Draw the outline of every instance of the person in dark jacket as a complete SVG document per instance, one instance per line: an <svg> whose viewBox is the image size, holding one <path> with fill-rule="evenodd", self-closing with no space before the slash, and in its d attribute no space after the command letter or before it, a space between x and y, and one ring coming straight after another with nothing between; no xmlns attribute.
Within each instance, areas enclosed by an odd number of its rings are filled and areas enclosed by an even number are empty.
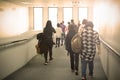
<svg viewBox="0 0 120 80"><path fill-rule="evenodd" d="M56 33L55 29L53 28L52 23L50 20L48 20L44 29L43 32L45 36L46 40L46 44L48 48L48 51L47 48L44 54L45 62L44 64L47 65L48 63L48 52L49 54L49 61L53 60L52 52L53 44L54 44L52 36L53 36L53 33Z"/></svg>
<svg viewBox="0 0 120 80"><path fill-rule="evenodd" d="M74 35L77 33L76 28L77 28L75 24L71 23L68 28L68 32L65 39L65 45L66 49L70 55L70 62L71 70L73 73L74 71L76 75L78 75L78 71L79 61L79 53L77 53L73 52L73 51L71 47L71 41Z"/></svg>

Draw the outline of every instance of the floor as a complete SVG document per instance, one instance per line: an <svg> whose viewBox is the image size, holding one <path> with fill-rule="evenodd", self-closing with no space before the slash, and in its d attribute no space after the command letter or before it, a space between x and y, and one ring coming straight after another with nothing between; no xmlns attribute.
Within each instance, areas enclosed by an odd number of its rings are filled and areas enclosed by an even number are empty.
<svg viewBox="0 0 120 80"><path fill-rule="evenodd" d="M48 63L48 65L44 65L43 62L44 64L44 59L43 55L39 55L39 54L34 57L33 58L32 60L23 67L17 71L10 75L4 79L2 80L81 80L81 64L79 61L79 75L77 76L76 77L75 73L71 72L69 59L69 55L67 55L67 53L64 47L65 46L62 46L58 48L53 48L53 57L54 57L53 61ZM94 75L93 80L107 80L101 64L100 61L99 57L100 56L96 55L94 65Z"/></svg>

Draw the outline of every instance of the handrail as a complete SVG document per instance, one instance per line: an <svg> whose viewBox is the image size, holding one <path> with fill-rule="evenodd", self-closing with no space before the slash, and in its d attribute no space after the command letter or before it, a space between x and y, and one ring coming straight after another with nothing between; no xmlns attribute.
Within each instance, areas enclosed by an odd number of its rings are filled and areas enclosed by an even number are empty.
<svg viewBox="0 0 120 80"><path fill-rule="evenodd" d="M120 53L109 45L109 44L104 41L105 40L100 39L103 44L113 52L119 57L120 57Z"/></svg>
<svg viewBox="0 0 120 80"><path fill-rule="evenodd" d="M17 40L6 43L2 44L0 44L0 48L2 46L9 45L10 44L19 42L29 40L27 39L23 39L21 40Z"/></svg>
<svg viewBox="0 0 120 80"><path fill-rule="evenodd" d="M40 30L37 31L31 30L29 31L28 31L24 33L20 34L22 35L13 36L15 37L5 38L6 39L2 38L0 40L0 49L1 49L12 46L22 43L25 43L23 42L28 41L34 38L34 36L35 38L37 34L43 31L38 31Z"/></svg>
<svg viewBox="0 0 120 80"><path fill-rule="evenodd" d="M6 43L0 44L0 49L6 48L7 47L12 46L16 44L22 43L26 41L30 41L29 40L34 38L35 36L35 35L31 37L24 39L26 38L17 40L11 41Z"/></svg>

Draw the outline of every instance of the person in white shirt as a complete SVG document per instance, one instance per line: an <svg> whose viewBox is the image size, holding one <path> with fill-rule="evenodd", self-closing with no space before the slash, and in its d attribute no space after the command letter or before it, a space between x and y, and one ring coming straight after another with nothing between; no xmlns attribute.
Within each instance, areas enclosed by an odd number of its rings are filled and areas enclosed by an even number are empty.
<svg viewBox="0 0 120 80"><path fill-rule="evenodd" d="M56 39L56 45L55 43L56 46L54 47L59 47L60 45L60 41L62 33L62 30L59 23L57 23L56 34L55 33Z"/></svg>

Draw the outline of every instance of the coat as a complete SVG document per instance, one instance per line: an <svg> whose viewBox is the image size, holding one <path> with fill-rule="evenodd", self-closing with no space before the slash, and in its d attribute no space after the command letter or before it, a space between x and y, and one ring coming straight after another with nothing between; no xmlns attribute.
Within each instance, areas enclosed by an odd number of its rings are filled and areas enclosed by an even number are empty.
<svg viewBox="0 0 120 80"><path fill-rule="evenodd" d="M48 51L48 42L47 44L48 41L44 34L45 33L39 33L38 35L37 33L38 46L40 50L40 52L38 53L42 54Z"/></svg>

